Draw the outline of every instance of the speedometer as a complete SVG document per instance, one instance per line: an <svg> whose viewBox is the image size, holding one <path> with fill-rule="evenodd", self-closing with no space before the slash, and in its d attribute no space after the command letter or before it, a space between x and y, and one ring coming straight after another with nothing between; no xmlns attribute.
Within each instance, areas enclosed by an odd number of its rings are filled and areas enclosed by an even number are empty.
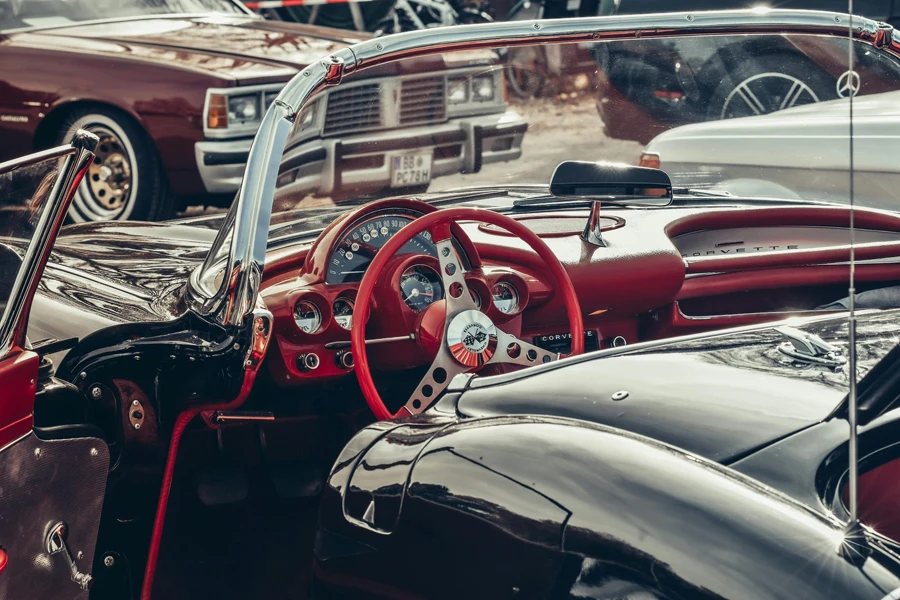
<svg viewBox="0 0 900 600"><path fill-rule="evenodd" d="M378 250L382 248L393 235L414 220L410 217L393 215L380 215L371 217L354 225L342 238L334 249L328 263L326 278L326 283L338 283L359 282ZM403 246L398 254L421 254L436 257L436 250L430 234L426 231L417 235Z"/></svg>

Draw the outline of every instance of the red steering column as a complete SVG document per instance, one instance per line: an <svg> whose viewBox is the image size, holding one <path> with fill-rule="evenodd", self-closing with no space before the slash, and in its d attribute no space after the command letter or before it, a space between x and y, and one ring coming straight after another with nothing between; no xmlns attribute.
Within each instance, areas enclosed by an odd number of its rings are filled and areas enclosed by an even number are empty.
<svg viewBox="0 0 900 600"><path fill-rule="evenodd" d="M462 220L481 222L501 227L525 241L543 260L564 298L570 322L572 337L572 354L582 354L584 347L583 322L574 286L565 270L548 246L535 234L520 223L499 213L479 208L462 207L441 210L420 217L394 235L377 254L369 266L359 287L351 334L352 353L356 360L356 373L365 398L376 417L381 420L418 414L427 409L457 374L478 370L488 363L509 363L530 366L558 360L559 356L517 338L497 328L487 315L479 311L468 289L462 264L453 243L450 222ZM417 235L426 230L430 231L436 246L445 296L445 309L442 338L432 365L407 402L395 415L390 412L379 395L372 378L365 347L365 327L369 314L370 300L378 280L392 256Z"/></svg>

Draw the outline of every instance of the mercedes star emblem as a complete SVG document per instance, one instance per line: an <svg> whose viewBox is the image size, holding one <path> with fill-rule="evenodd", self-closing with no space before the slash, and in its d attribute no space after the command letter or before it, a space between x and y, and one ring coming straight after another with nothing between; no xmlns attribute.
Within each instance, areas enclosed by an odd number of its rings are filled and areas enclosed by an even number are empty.
<svg viewBox="0 0 900 600"><path fill-rule="evenodd" d="M861 85L860 77L857 71L846 71L841 75L837 81L836 86L837 93L839 97L844 98L852 96L856 96L859 92Z"/></svg>

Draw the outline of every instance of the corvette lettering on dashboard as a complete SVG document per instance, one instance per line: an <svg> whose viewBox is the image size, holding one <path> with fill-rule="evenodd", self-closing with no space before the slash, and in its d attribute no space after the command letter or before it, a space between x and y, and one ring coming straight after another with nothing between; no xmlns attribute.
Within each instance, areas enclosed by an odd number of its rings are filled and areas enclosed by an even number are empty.
<svg viewBox="0 0 900 600"><path fill-rule="evenodd" d="M682 253L683 258L706 256L713 256L744 253L764 252L782 250L798 250L800 245L772 245L768 246L736 247L725 248L721 248L700 252Z"/></svg>

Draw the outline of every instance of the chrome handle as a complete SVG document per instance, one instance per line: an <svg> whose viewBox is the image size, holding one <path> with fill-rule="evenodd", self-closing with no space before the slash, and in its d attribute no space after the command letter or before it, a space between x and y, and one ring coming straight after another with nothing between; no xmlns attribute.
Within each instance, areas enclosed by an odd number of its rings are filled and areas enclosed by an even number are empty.
<svg viewBox="0 0 900 600"><path fill-rule="evenodd" d="M91 575L80 572L70 551L66 543L68 532L68 527L65 522L61 521L53 525L46 534L45 543L45 550L48 555L63 554L64 557L70 570L71 578L83 590L88 590L92 579Z"/></svg>

